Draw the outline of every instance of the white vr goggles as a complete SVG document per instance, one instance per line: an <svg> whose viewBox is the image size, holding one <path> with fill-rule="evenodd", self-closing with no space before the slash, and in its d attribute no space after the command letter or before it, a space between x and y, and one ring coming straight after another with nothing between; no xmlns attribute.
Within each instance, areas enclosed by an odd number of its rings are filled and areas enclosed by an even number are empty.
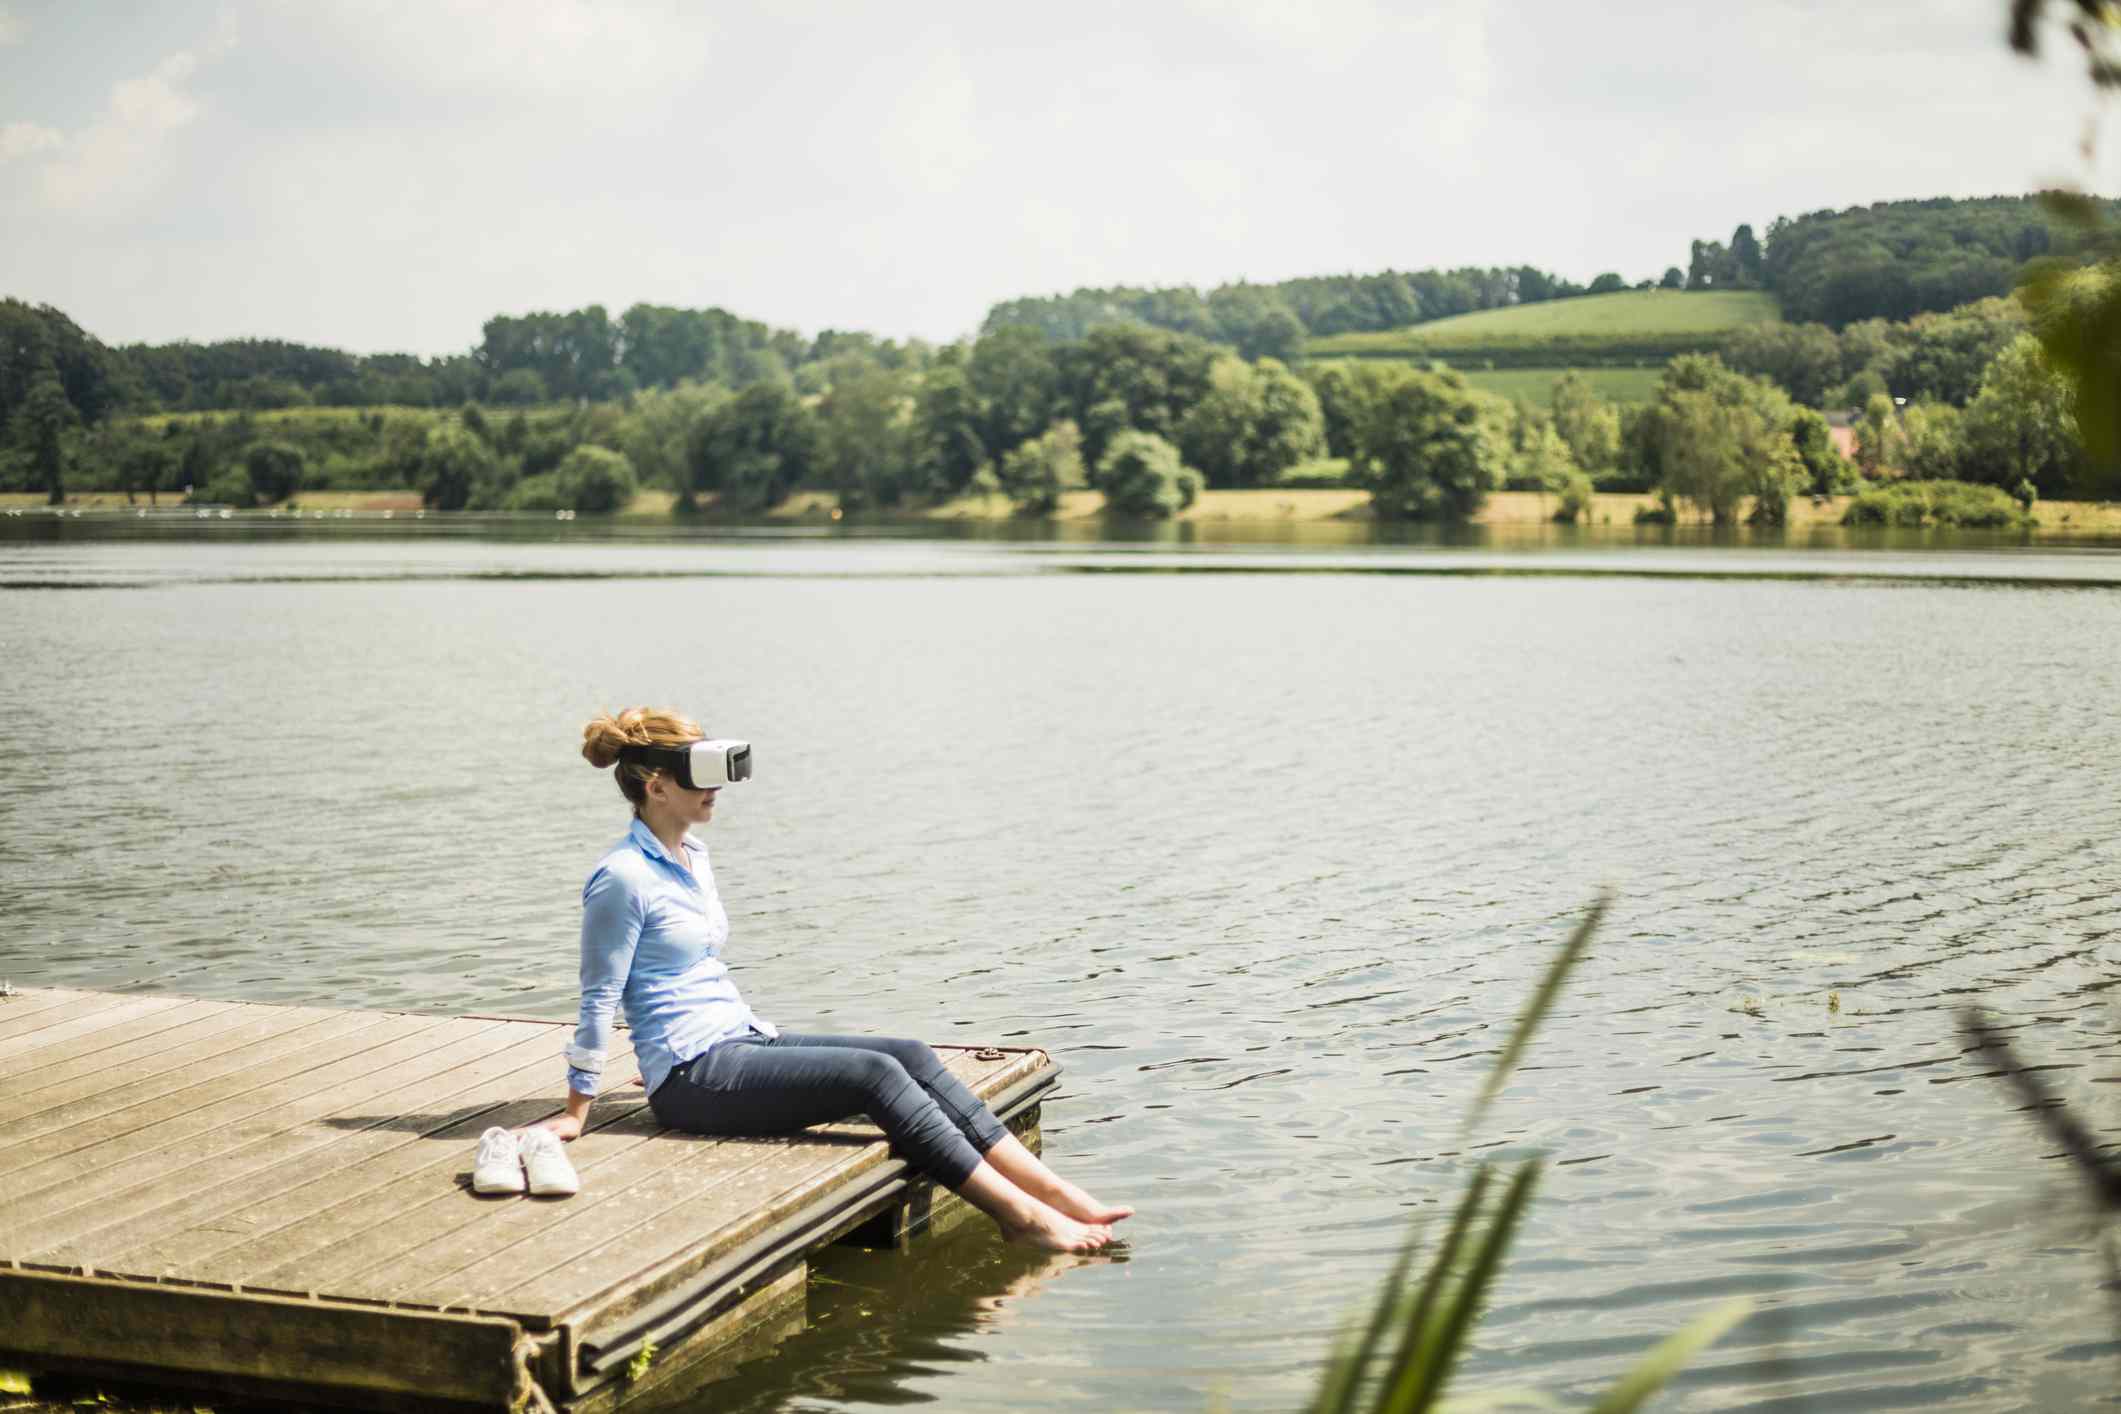
<svg viewBox="0 0 2121 1414"><path fill-rule="evenodd" d="M626 746L618 753L621 761L670 771L681 787L690 790L718 788L749 779L751 775L751 750L749 742L733 739L695 741L686 747Z"/></svg>

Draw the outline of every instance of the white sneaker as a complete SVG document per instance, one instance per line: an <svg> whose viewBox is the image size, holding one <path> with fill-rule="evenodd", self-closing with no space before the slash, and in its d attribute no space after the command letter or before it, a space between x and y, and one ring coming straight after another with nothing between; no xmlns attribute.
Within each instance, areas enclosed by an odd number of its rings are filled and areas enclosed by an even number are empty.
<svg viewBox="0 0 2121 1414"><path fill-rule="evenodd" d="M496 1126L488 1129L482 1134L476 1154L473 1175L473 1190L481 1194L521 1193L526 1185L516 1136L509 1130Z"/></svg>
<svg viewBox="0 0 2121 1414"><path fill-rule="evenodd" d="M519 1145L523 1166L528 1176L528 1191L535 1196L571 1196L579 1191L579 1177L564 1151L563 1141L549 1130L534 1127L523 1134Z"/></svg>

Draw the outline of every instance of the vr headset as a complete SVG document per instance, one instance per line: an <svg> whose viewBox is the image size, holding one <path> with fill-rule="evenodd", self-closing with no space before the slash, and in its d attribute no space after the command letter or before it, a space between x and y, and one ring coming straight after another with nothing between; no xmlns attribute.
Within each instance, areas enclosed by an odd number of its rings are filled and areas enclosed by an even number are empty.
<svg viewBox="0 0 2121 1414"><path fill-rule="evenodd" d="M671 771L681 788L693 790L722 787L749 779L751 775L751 748L748 742L729 738L695 742L683 747L627 746L620 750L619 761Z"/></svg>

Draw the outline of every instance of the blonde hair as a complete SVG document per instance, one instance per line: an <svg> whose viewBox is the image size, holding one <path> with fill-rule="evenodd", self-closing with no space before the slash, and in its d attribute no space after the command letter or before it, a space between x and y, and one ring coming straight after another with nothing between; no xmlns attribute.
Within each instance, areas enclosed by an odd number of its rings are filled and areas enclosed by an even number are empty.
<svg viewBox="0 0 2121 1414"><path fill-rule="evenodd" d="M582 756L596 769L617 768L615 776L618 787L638 812L645 805L647 784L659 773L659 768L618 760L621 749L628 746L681 746L704 739L705 734L694 720L666 709L634 707L622 711L615 717L605 712L593 718L583 728Z"/></svg>

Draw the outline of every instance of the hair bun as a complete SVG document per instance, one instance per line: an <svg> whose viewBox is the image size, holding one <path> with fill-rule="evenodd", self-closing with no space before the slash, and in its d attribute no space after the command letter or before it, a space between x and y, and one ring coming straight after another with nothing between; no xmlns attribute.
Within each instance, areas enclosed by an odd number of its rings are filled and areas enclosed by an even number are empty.
<svg viewBox="0 0 2121 1414"><path fill-rule="evenodd" d="M621 749L635 743L625 721L625 717L638 717L637 708L616 719L607 713L599 714L584 726L582 755L596 769L609 769L617 763Z"/></svg>

